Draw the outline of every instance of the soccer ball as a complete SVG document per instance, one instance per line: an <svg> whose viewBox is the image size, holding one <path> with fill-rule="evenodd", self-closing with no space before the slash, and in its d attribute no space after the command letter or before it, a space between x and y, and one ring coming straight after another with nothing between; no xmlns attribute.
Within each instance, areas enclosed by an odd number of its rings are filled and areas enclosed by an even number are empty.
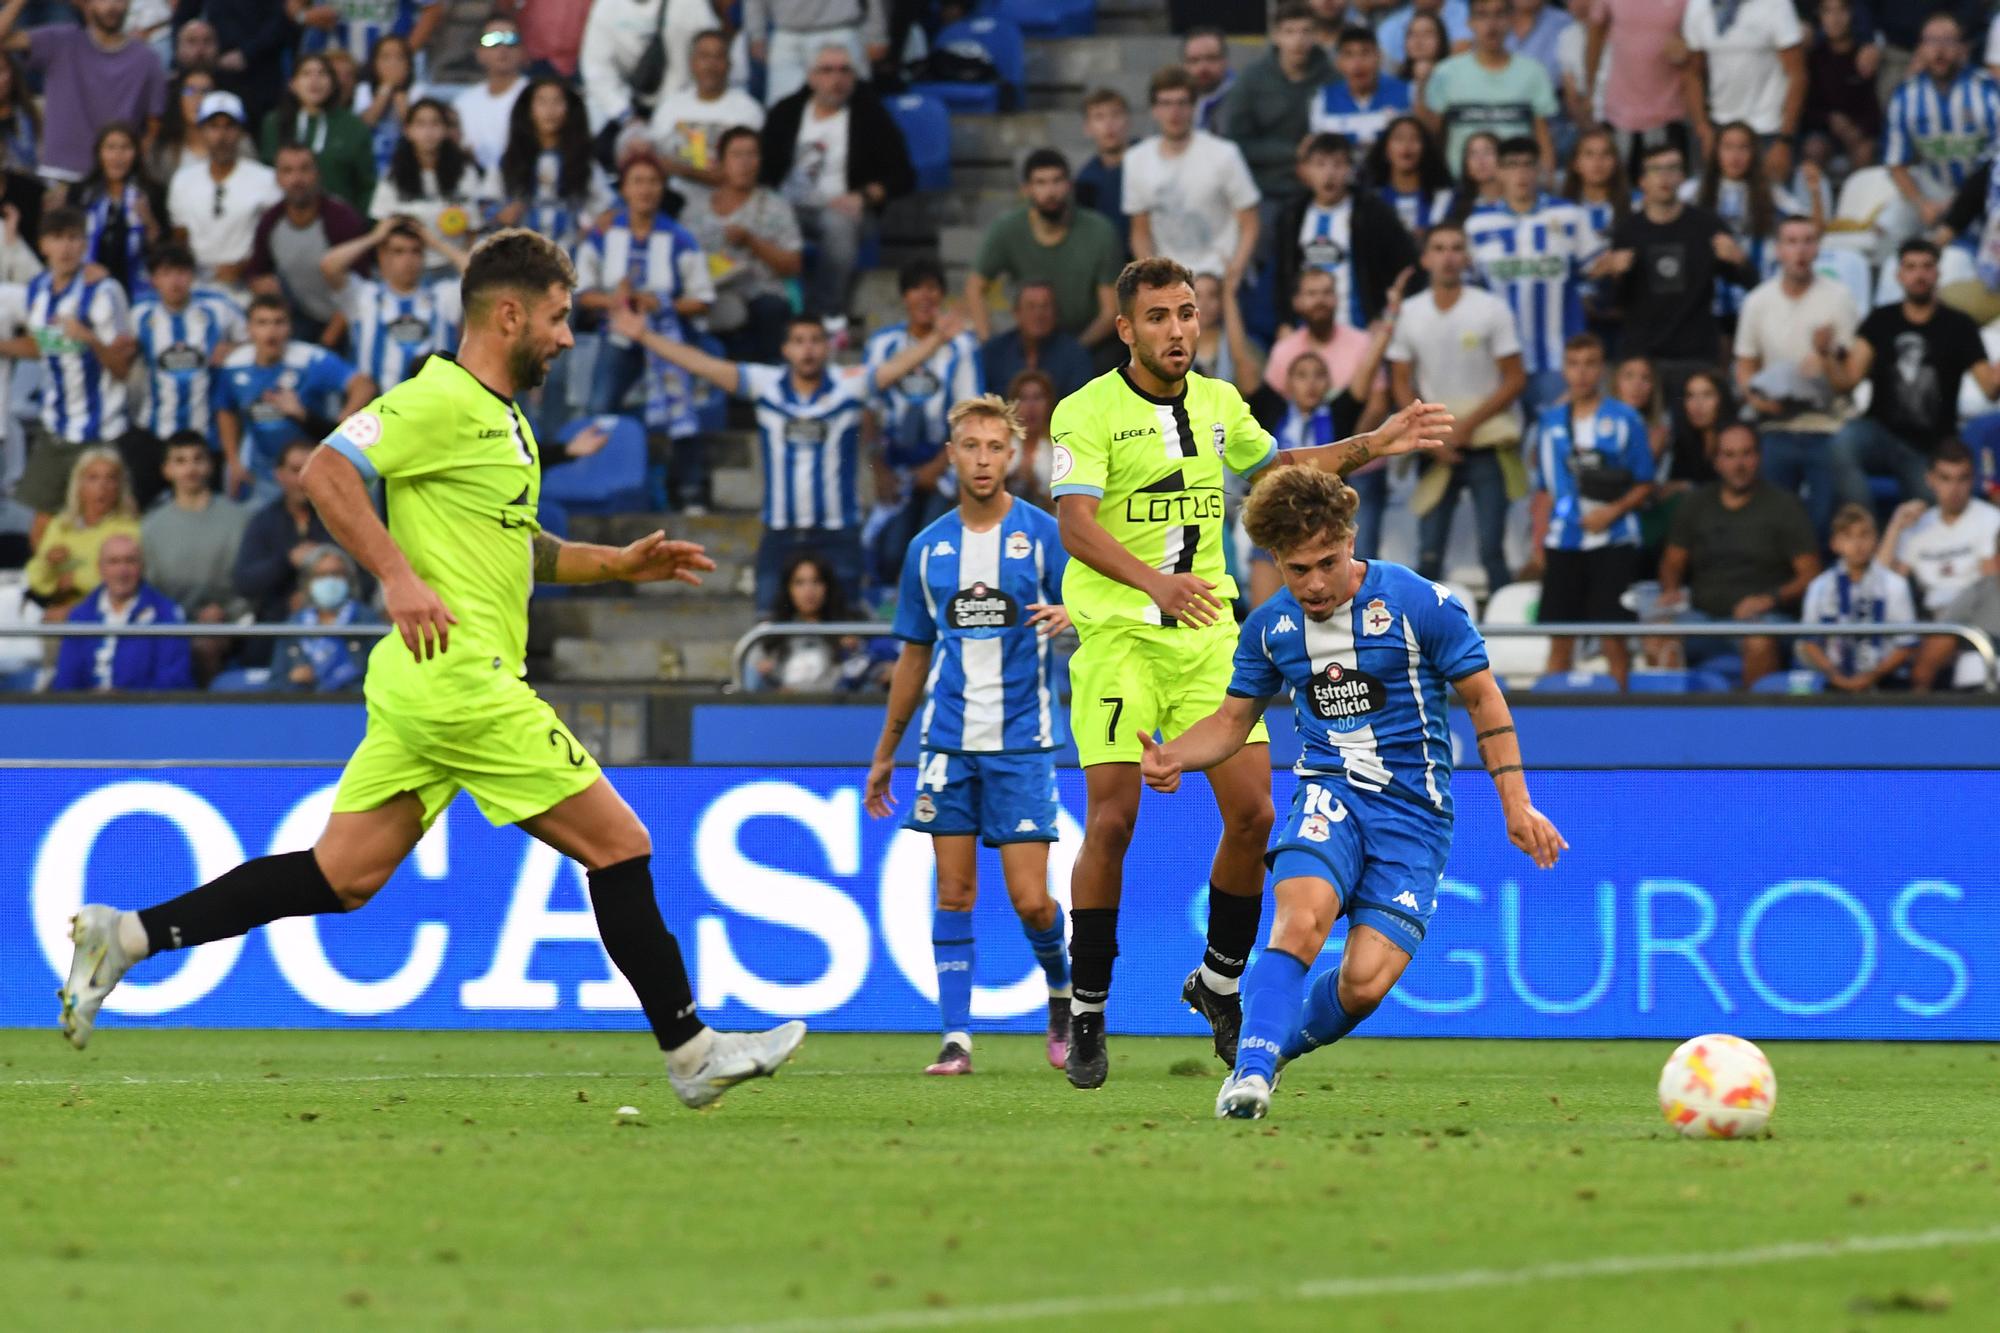
<svg viewBox="0 0 2000 1333"><path fill-rule="evenodd" d="M1775 1108L1777 1084L1769 1061L1755 1044L1728 1034L1709 1034L1690 1039L1677 1048L1665 1063L1658 1085L1659 1102L1666 1119L1683 1137L1736 1139L1756 1136L1763 1131Z"/></svg>

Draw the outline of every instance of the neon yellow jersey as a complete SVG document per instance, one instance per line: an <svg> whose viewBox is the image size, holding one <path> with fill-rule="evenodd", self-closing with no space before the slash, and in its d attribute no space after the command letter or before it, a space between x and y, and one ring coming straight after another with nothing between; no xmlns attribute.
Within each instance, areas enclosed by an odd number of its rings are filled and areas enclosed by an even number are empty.
<svg viewBox="0 0 2000 1333"><path fill-rule="evenodd" d="M1121 368L1098 377L1059 402L1053 417L1052 494L1099 497L1098 522L1139 560L1166 573L1191 572L1212 582L1225 601L1236 594L1225 568L1223 466L1249 478L1276 458L1277 447L1232 384L1190 372L1177 399L1158 398L1141 391ZM1099 624L1173 624L1144 592L1118 582L1072 558L1063 582L1064 605L1082 633Z"/></svg>
<svg viewBox="0 0 2000 1333"><path fill-rule="evenodd" d="M323 442L353 462L365 479L384 483L389 532L416 572L456 618L447 651L423 662L415 659L397 633L383 637L371 653L365 688L369 702L433 714L451 714L479 705L467 692L496 678L524 676L528 602L533 586L533 551L540 477L538 448L524 413L446 355L432 355L418 375L398 385L349 418Z"/></svg>

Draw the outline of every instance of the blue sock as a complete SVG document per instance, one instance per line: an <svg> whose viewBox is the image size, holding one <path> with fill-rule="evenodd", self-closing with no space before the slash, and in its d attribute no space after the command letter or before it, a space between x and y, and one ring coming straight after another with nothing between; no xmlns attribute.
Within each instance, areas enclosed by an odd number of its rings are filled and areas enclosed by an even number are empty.
<svg viewBox="0 0 2000 1333"><path fill-rule="evenodd" d="M1299 1028L1291 1034L1285 1043L1283 1055L1288 1060L1334 1042L1348 1034L1362 1020L1348 1014L1341 1005L1338 996L1338 968L1322 974L1306 994Z"/></svg>
<svg viewBox="0 0 2000 1333"><path fill-rule="evenodd" d="M1070 986L1068 959L1065 942L1064 915L1058 903L1053 922L1047 930L1038 931L1023 922L1024 932L1039 963L1044 971L1051 994L1066 995Z"/></svg>
<svg viewBox="0 0 2000 1333"><path fill-rule="evenodd" d="M946 1034L960 1033L969 1034L974 955L972 913L937 908L934 912L933 947L938 979L938 997L942 1031Z"/></svg>
<svg viewBox="0 0 2000 1333"><path fill-rule="evenodd" d="M1240 1077L1254 1073L1272 1079L1284 1041L1298 1026L1308 964L1280 950L1268 947L1243 976L1243 1017L1235 1072Z"/></svg>

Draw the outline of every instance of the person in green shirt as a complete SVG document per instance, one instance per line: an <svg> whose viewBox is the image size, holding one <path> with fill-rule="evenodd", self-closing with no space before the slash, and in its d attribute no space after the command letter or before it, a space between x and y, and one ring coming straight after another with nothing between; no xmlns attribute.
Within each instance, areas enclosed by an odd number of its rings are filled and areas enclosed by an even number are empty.
<svg viewBox="0 0 2000 1333"><path fill-rule="evenodd" d="M1099 1088L1109 1074L1104 1031L1124 859L1136 823L1140 794L1141 733L1171 739L1222 705L1237 640L1227 607L1237 592L1224 563L1223 467L1252 477L1281 456L1234 386L1190 371L1201 327L1191 273L1173 260L1157 257L1127 264L1116 283L1118 337L1130 348L1130 361L1063 399L1054 412L1051 482L1068 563L1062 598L1082 641L1071 663L1072 731L1086 775L1085 839L1072 869L1072 1035L1065 1072L1076 1088ZM1208 945L1201 967L1187 977L1181 996L1213 1027L1217 1055L1233 1067L1241 1011L1236 989L1259 925L1266 838L1272 825L1267 735L1260 721L1243 750L1208 774L1225 829L1210 875ZM1284 458L1346 475L1372 459L1440 446L1454 419L1447 408L1417 400L1365 436L1285 453Z"/></svg>
<svg viewBox="0 0 2000 1333"><path fill-rule="evenodd" d="M534 433L516 397L542 384L553 361L569 347L575 271L560 246L532 231L510 228L475 249L461 281L466 330L456 358L434 353L422 370L352 415L309 457L303 484L331 535L381 583L385 611L396 630L373 647L365 680L367 731L342 774L326 829L311 849L257 858L186 894L135 913L87 904L72 921L75 956L61 992L63 1031L74 1047L86 1046L103 1000L132 964L156 954L237 936L278 918L355 911L383 886L461 789L468 790L491 823L509 823L584 865L603 946L635 992L662 1050L675 1094L689 1107L708 1105L737 1083L773 1073L805 1038L804 1024L792 1021L762 1034L715 1034L698 1017L680 949L660 915L650 868L650 834L560 718L524 680L528 598L535 583L699 581L714 565L699 545L653 533L623 547L566 542L542 532L536 518L541 463ZM370 489L378 481L385 491L388 523L378 517Z"/></svg>
<svg viewBox="0 0 2000 1333"><path fill-rule="evenodd" d="M336 104L338 82L331 63L322 54L300 57L281 103L263 119L260 137L261 156L266 163L275 166L278 149L285 144L300 143L310 147L318 164L323 190L365 213L374 190L375 169L372 131L359 117Z"/></svg>
<svg viewBox="0 0 2000 1333"><path fill-rule="evenodd" d="M1470 0L1469 18L1474 37L1472 49L1440 62L1425 85L1416 114L1434 134L1443 133L1447 162L1460 163L1466 141L1483 130L1502 141L1517 137L1534 137L1538 147L1539 170L1546 177L1555 171L1555 151L1548 123L1559 110L1553 85L1545 68L1531 57L1512 53L1506 48L1511 29L1511 0Z"/></svg>
<svg viewBox="0 0 2000 1333"><path fill-rule="evenodd" d="M1076 207L1070 165L1060 150L1043 148L1030 152L1022 168L1023 207L996 220L985 233L966 282L966 299L974 330L983 343L992 336L989 288L1000 279L1011 278L1018 287L1045 281L1056 291L1059 328L1089 348L1108 343L1112 348L1116 311L1113 289L1123 258L1123 243L1110 223L1097 210Z"/></svg>

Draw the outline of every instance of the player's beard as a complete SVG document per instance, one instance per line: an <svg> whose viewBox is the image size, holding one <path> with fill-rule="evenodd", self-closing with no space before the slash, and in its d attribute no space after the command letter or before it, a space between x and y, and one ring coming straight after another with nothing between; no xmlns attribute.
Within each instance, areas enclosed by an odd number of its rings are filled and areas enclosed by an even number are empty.
<svg viewBox="0 0 2000 1333"><path fill-rule="evenodd" d="M1142 344L1136 342L1132 344L1133 354L1143 368L1163 383L1173 385L1182 382L1185 377L1186 369L1174 370L1155 358Z"/></svg>
<svg viewBox="0 0 2000 1333"><path fill-rule="evenodd" d="M532 339L524 338L509 352L509 372L516 394L540 387L545 381L551 361L545 349L539 346Z"/></svg>

